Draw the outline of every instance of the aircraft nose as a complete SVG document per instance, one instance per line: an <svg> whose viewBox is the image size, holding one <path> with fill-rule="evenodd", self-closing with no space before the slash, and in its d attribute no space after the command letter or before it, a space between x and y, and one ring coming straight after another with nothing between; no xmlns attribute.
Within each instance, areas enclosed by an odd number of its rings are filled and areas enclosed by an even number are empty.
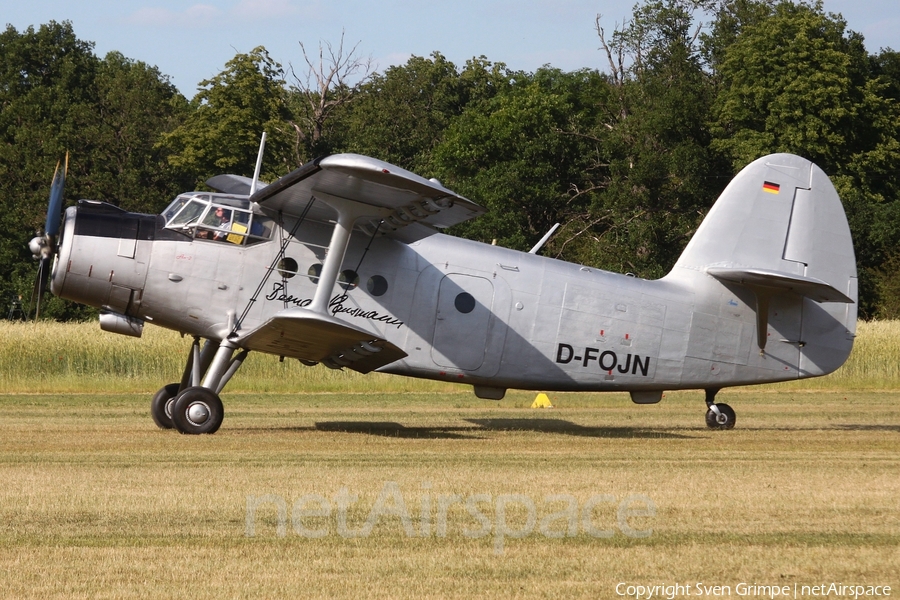
<svg viewBox="0 0 900 600"><path fill-rule="evenodd" d="M73 242L75 221L77 217L77 207L72 206L66 209L63 215L56 246L56 251L53 258L53 262L50 273L50 289L53 294L59 295L62 288L66 272L66 268L60 268L60 264L67 264L71 253L71 247Z"/></svg>

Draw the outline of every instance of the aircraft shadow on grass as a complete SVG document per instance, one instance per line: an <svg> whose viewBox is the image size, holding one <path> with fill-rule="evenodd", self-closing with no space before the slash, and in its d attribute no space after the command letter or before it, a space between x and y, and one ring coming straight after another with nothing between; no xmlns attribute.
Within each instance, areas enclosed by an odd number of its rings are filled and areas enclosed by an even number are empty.
<svg viewBox="0 0 900 600"><path fill-rule="evenodd" d="M882 425L860 424L839 424L832 427L834 429L850 431L887 431L900 433L900 425Z"/></svg>
<svg viewBox="0 0 900 600"><path fill-rule="evenodd" d="M496 419L466 419L472 426L407 426L394 422L354 421L339 421L317 422L314 427L320 431L329 431L351 433L359 433L389 437L436 439L477 439L485 437L481 433L493 431L525 431L541 433L600 438L647 438L670 439L688 439L692 437L675 433L663 428L637 427L595 427L583 426L566 420L541 418L498 418Z"/></svg>

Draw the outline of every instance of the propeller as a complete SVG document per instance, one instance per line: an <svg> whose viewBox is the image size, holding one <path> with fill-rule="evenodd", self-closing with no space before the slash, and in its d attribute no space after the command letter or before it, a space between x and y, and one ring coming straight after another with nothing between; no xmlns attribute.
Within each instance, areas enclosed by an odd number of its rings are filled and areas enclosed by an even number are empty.
<svg viewBox="0 0 900 600"><path fill-rule="evenodd" d="M40 311L40 304L47 287L52 266L52 261L56 253L58 236L62 218L63 198L68 162L68 152L63 164L57 163L51 187L44 230L29 242L29 247L35 260L39 261L38 270L33 288L30 306L35 307L34 320L38 320Z"/></svg>

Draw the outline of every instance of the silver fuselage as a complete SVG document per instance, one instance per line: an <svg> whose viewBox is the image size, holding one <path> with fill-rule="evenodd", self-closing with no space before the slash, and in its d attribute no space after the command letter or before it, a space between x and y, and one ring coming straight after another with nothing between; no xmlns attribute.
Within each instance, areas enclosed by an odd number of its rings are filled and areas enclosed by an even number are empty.
<svg viewBox="0 0 900 600"><path fill-rule="evenodd" d="M739 287L729 287L702 271L677 268L664 279L650 281L439 234L409 244L384 237L372 238L354 231L341 269L357 272L358 285L335 285L327 308L331 315L396 345L408 355L378 370L389 373L464 383L490 389L591 390L652 390L719 387L796 379L830 373L844 362L853 345L856 304L820 304L797 294L771 297L765 351L760 351L753 295ZM283 255L297 262L296 274L271 268L294 222L287 220L267 242L244 246L193 238L163 229L162 217L125 213L107 205L82 205L67 210L59 255L52 277L52 290L59 296L191 335L222 341L242 314L241 330L252 330L283 309L309 307L316 289L315 265L322 265L334 225L323 222L302 222Z"/></svg>

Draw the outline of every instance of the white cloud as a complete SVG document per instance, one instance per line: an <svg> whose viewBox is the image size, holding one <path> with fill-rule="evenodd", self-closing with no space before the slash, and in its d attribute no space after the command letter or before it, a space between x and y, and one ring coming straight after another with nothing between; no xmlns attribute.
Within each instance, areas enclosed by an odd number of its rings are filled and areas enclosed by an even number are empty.
<svg viewBox="0 0 900 600"><path fill-rule="evenodd" d="M245 23L249 21L272 21L305 14L305 8L303 11L290 0L241 0L236 4L225 10L211 4L196 4L180 11L174 11L166 8L150 7L140 8L125 19L126 23L143 26L196 28Z"/></svg>
<svg viewBox="0 0 900 600"><path fill-rule="evenodd" d="M128 24L159 27L179 27L192 28L212 26L220 22L224 14L221 10L211 4L196 4L182 11L173 11L165 8L147 7L139 9L125 19Z"/></svg>
<svg viewBox="0 0 900 600"><path fill-rule="evenodd" d="M275 19L293 16L301 14L301 10L289 0L242 0L229 11L231 15L243 19L260 20Z"/></svg>

